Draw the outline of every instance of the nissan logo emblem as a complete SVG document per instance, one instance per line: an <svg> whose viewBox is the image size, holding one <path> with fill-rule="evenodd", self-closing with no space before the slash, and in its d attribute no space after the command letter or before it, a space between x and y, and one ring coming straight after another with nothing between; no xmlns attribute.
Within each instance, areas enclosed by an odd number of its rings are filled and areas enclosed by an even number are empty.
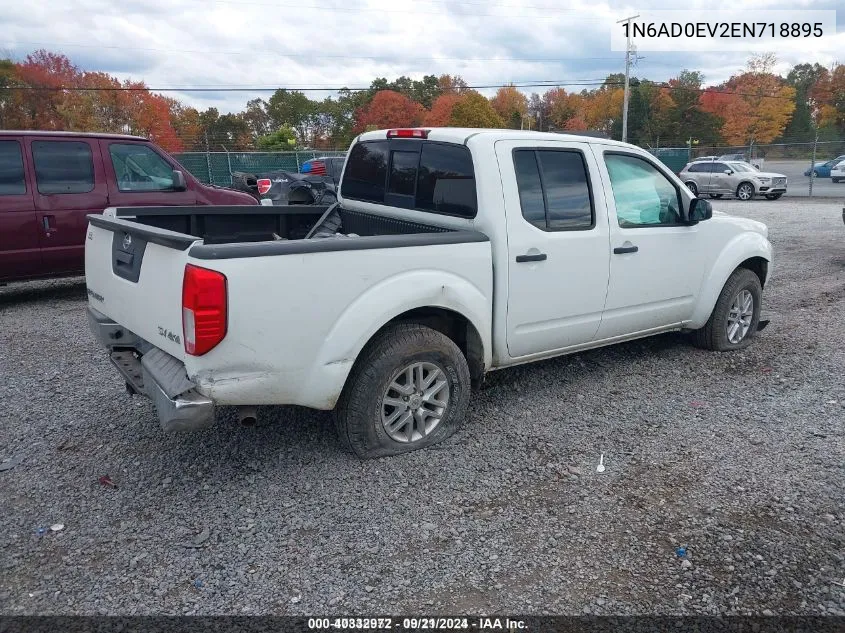
<svg viewBox="0 0 845 633"><path fill-rule="evenodd" d="M124 237L122 244L123 245L123 249L125 250L130 248L132 243L132 239L130 234L126 234Z"/></svg>

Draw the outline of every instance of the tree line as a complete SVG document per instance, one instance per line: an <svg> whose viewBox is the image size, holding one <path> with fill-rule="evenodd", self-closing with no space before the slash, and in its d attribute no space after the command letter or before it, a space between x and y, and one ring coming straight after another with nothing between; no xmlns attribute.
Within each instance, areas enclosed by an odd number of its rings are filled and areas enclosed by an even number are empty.
<svg viewBox="0 0 845 633"><path fill-rule="evenodd" d="M559 86L527 95L513 85L500 87L490 99L468 86L459 75L428 75L419 80L402 76L393 81L377 77L366 90L341 89L334 95L315 101L301 91L278 89L267 99L250 99L241 112L222 114L214 107L201 111L178 100L149 90L143 82L123 81L102 72L82 71L66 56L40 49L19 62L0 60L0 128L87 131L137 134L150 138L170 151L201 151L286 150L302 148L345 148L356 134L366 130L392 127L435 126L522 128L545 131L595 131L619 139L622 133L623 74L611 74L599 85L574 92ZM739 146L812 140L818 132L821 140L841 140L845 135L845 65L837 64L830 68L808 63L795 65L785 77L772 72L776 59L771 55L751 57L746 68L718 86L705 87L702 72L685 70L664 83L635 77L630 80L628 141L646 147L682 146L689 142L710 146Z"/></svg>

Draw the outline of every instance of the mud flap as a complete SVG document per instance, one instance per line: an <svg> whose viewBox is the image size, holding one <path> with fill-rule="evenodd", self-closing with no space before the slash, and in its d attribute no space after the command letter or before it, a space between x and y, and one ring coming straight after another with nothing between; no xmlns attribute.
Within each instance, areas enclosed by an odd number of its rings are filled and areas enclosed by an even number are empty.
<svg viewBox="0 0 845 633"><path fill-rule="evenodd" d="M769 319L763 320L761 319L758 323L757 329L757 333L763 330L769 325L770 321Z"/></svg>

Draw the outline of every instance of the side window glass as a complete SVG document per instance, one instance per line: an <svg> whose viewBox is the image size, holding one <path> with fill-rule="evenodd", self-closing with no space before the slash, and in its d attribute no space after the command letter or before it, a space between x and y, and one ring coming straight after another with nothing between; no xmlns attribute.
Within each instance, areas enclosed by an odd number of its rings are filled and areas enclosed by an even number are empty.
<svg viewBox="0 0 845 633"><path fill-rule="evenodd" d="M419 169L417 177L416 208L441 214L470 218L475 217L477 212L476 186L472 159L469 148L461 145L451 145L428 142L423 144L419 161Z"/></svg>
<svg viewBox="0 0 845 633"><path fill-rule="evenodd" d="M17 141L0 141L0 195L18 195L27 193L21 146Z"/></svg>
<svg viewBox="0 0 845 633"><path fill-rule="evenodd" d="M150 148L144 145L111 143L108 148L116 176L118 189L123 192L165 191L173 189L173 167Z"/></svg>
<svg viewBox="0 0 845 633"><path fill-rule="evenodd" d="M346 174L343 180L341 193L344 197L380 203L384 202L388 157L388 143L383 141L357 143L352 149L348 159Z"/></svg>
<svg viewBox="0 0 845 633"><path fill-rule="evenodd" d="M541 229L546 230L546 222L545 205L536 154L533 150L519 150L514 152L514 163L522 213L527 222Z"/></svg>
<svg viewBox="0 0 845 633"><path fill-rule="evenodd" d="M605 161L611 182L619 226L625 228L647 226L679 224L680 220L680 195L674 184L661 172L647 161L636 156L605 153Z"/></svg>
<svg viewBox="0 0 845 633"><path fill-rule="evenodd" d="M91 192L94 188L94 168L91 148L87 143L76 141L32 141L32 147L37 187L40 194L66 194Z"/></svg>
<svg viewBox="0 0 845 633"><path fill-rule="evenodd" d="M595 222L586 166L581 152L552 150L516 150L513 155L523 216L528 222L541 229L551 231L591 228Z"/></svg>

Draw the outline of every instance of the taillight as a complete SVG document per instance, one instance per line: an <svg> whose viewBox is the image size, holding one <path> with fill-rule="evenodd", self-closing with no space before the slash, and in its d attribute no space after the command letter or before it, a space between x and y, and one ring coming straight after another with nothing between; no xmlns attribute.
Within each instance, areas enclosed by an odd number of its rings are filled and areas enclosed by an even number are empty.
<svg viewBox="0 0 845 633"><path fill-rule="evenodd" d="M423 129L392 129L387 131L387 138L416 138L427 139L429 130Z"/></svg>
<svg viewBox="0 0 845 633"><path fill-rule="evenodd" d="M272 184L270 179L257 179L257 185L259 194L262 195L266 194L270 189Z"/></svg>
<svg viewBox="0 0 845 633"><path fill-rule="evenodd" d="M185 352L198 357L208 352L223 340L227 331L227 281L225 276L218 272L188 264L185 268L183 284L182 299L183 331Z"/></svg>

